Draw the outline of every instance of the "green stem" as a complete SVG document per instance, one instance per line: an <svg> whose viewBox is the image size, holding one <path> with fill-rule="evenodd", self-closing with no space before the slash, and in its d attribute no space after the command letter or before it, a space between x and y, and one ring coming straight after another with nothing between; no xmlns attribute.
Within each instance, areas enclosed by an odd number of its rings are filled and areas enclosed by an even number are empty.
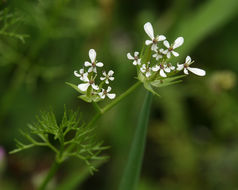
<svg viewBox="0 0 238 190"><path fill-rule="evenodd" d="M108 111L117 104L123 99L133 92L141 83L140 81L137 81L135 84L130 87L127 91L123 93L114 100L109 104L104 107L105 108L100 108L100 112L98 111L90 121L87 125L86 127L88 128L92 126L100 117L102 115L106 112ZM69 152L74 148L74 144L70 144L72 145L68 146L67 151L68 152ZM94 105L95 107L95 104Z"/></svg>
<svg viewBox="0 0 238 190"><path fill-rule="evenodd" d="M46 187L48 183L52 178L55 174L58 169L58 168L60 164L55 160L50 169L48 172L47 176L45 178L39 187L38 190L44 190Z"/></svg>
<svg viewBox="0 0 238 190"><path fill-rule="evenodd" d="M128 160L125 169L120 183L119 190L133 190L137 189L137 185L139 180L141 168L144 152L146 141L147 128L149 119L150 110L152 99L152 94L149 92L147 92L142 109L139 116L139 122L137 126L129 154Z"/></svg>

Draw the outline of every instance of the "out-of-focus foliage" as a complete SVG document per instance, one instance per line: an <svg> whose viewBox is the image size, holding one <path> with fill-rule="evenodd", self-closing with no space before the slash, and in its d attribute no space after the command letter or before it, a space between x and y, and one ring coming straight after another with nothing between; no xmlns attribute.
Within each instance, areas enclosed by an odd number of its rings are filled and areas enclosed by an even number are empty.
<svg viewBox="0 0 238 190"><path fill-rule="evenodd" d="M164 1L160 0L138 1L89 0L85 1L67 0L35 0L31 1L23 0L0 1L1 17L3 12L8 9L7 14L14 15L8 22L12 23L6 32L21 35L28 35L23 41L8 35L0 35L0 145L7 153L14 148L14 139L20 137L19 129L26 130L26 124L31 123L40 110L45 110L50 105L55 109L57 121L63 113L64 104L71 108L80 108L86 121L90 119L94 114L92 106L77 99L77 93L65 84L66 81L77 84L77 80L73 75L73 71L80 68L87 58L88 50L94 48L103 62L115 71L115 80L113 88L118 95L136 81L134 68L126 58L126 53L136 49L140 50L146 37L142 27L145 22L150 21L160 34L166 34L169 41L173 41L179 36L183 36L185 40L181 59L189 53L200 67L208 71L205 79L190 75L182 83L163 88L159 92L161 98L155 97L152 105L151 116L139 190L195 190L226 189L233 190L237 189L238 165L238 101L237 97L238 91L237 84L238 4L238 0L205 0L201 1L189 0L182 0ZM111 159L103 165L95 175L83 182L78 178L76 170L84 172L85 167L76 160L65 163L57 174L56 183L64 179L66 186L72 189L96 189L108 190L117 189L119 181L127 156L131 139L138 118L138 110L144 97L144 91L138 90L126 100L106 114L101 119L96 125L96 131L101 139L105 139L105 144L112 146L107 152ZM22 154L6 155L3 168L0 175L0 188L5 190L12 189L22 189L26 190L34 188L34 178L48 169L54 156L46 149L40 148L27 151ZM17 18L17 22L10 22L12 18ZM4 25L1 19L0 23L2 29Z"/></svg>

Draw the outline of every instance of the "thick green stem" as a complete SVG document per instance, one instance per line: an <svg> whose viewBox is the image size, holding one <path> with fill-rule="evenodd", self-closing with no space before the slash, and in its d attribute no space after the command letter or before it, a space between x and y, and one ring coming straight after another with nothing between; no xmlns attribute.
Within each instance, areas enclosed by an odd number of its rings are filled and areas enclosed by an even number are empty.
<svg viewBox="0 0 238 190"><path fill-rule="evenodd" d="M60 164L55 160L48 172L47 176L45 178L39 187L38 190L44 190L46 187L48 183L52 178L55 174L58 169L58 168Z"/></svg>
<svg viewBox="0 0 238 190"><path fill-rule="evenodd" d="M133 139L129 155L123 175L120 183L119 190L133 190L137 189L137 185L139 180L141 168L144 152L146 141L147 128L149 119L150 110L152 99L152 94L149 92L147 92L142 109L139 116L139 122L136 129L134 139Z"/></svg>

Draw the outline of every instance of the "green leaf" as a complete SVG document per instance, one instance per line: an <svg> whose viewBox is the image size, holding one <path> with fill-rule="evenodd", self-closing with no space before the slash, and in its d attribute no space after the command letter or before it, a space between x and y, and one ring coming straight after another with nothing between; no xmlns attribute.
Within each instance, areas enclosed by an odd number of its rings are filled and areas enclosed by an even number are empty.
<svg viewBox="0 0 238 190"><path fill-rule="evenodd" d="M77 97L81 99L84 101L88 102L88 103L92 102L92 99L90 98L86 95L81 95Z"/></svg>
<svg viewBox="0 0 238 190"><path fill-rule="evenodd" d="M155 92L149 82L145 82L143 83L145 88L154 95L155 95L159 97L161 96L156 92Z"/></svg>
<svg viewBox="0 0 238 190"><path fill-rule="evenodd" d="M81 91L76 85L68 82L65 83L70 86L78 92L82 94L85 94L85 92Z"/></svg>
<svg viewBox="0 0 238 190"><path fill-rule="evenodd" d="M158 88L165 87L170 85L175 84L182 82L182 80L176 80L184 77L187 75L181 75L179 76L171 77L163 79L152 81L150 84L155 87Z"/></svg>
<svg viewBox="0 0 238 190"><path fill-rule="evenodd" d="M120 183L119 190L136 190L140 175L141 168L144 152L146 140L148 121L149 121L150 109L153 95L149 92L147 92L145 100L139 116L139 120L135 133L129 154L129 155L123 175Z"/></svg>

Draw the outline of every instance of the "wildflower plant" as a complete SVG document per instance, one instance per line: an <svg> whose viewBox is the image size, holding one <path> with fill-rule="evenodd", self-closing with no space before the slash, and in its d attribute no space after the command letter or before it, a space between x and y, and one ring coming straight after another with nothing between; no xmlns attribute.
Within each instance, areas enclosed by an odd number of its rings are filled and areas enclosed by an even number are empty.
<svg viewBox="0 0 238 190"><path fill-rule="evenodd" d="M138 173L143 155L143 149L145 142L146 127L148 120L149 113L148 111L151 100L151 93L155 95L159 96L157 90L162 87L174 84L181 82L181 78L187 76L190 72L199 76L205 76L206 72L202 69L190 67L194 62L189 55L186 57L184 62L180 63L174 62L172 57L178 57L180 49L184 42L184 37L178 37L173 43L169 43L164 35L154 35L154 29L149 21L144 25L144 29L149 38L144 42L144 46L141 52L127 53L127 57L136 69L138 81L118 97L113 91L111 85L115 78L113 69L108 71L104 70L104 63L97 60L97 55L94 49L89 49L89 61L85 61L82 68L73 72L74 75L78 80L77 84L67 82L67 84L77 91L79 94L78 98L93 105L96 111L90 121L86 122L81 122L80 118L76 112L69 112L65 109L63 118L61 123L57 123L53 112L44 113L38 118L36 124L29 125L30 133L21 132L31 144L25 144L21 142L17 141L18 148L11 152L14 153L36 146L45 146L50 148L56 155L54 163L58 165L70 157L76 157L85 162L90 168L92 172L96 169L91 165L92 160L105 159L105 157L99 155L101 151L107 148L95 140L94 127L95 122L104 114L130 94L142 84L149 92L145 103L142 110L138 129L134 143L132 154L128 160L129 166L126 171L128 175L123 179L119 190L134 189L127 186L127 176L134 178L138 177ZM45 189L45 186L56 172L55 164L52 164L48 174L39 189ZM97 103L107 98L110 100L104 107L100 107ZM52 142L50 136L53 136L54 142ZM133 173L135 167L137 173ZM69 132L72 135L68 136Z"/></svg>
<svg viewBox="0 0 238 190"><path fill-rule="evenodd" d="M181 80L177 80L184 77L185 75L181 75L180 71L184 70L184 74L188 75L189 71L199 76L205 76L206 72L204 70L196 68L191 68L190 65L195 62L191 60L190 56L187 56L185 62L181 64L177 63L172 63L171 59L173 56L178 58L179 54L176 49L183 45L184 41L184 37L179 37L171 44L167 41L165 35L158 35L155 37L153 28L150 22L147 22L144 26L144 30L150 39L145 41L145 45L146 45L143 49L141 53L137 52L134 53L134 58L130 53L126 54L129 60L133 60L132 65L136 66L137 72L137 77L139 81L141 81L146 89L156 95L160 95L154 90L159 88L181 82Z"/></svg>
<svg viewBox="0 0 238 190"><path fill-rule="evenodd" d="M101 74L99 71L100 67L102 70L104 65L102 62L97 62L96 57L96 51L93 49L89 49L89 54L90 62L86 60L84 64L85 68L81 68L78 73L78 71L74 71L74 75L79 78L81 82L77 86L71 83L66 83L71 86L75 89L81 94L83 94L79 96L79 98L87 102L98 102L102 100L107 96L108 98L113 99L116 97L116 93L110 93L111 89L111 86L109 86L109 83L114 80L114 71L110 70L108 73L105 71L101 71ZM107 88L107 90L104 89Z"/></svg>

